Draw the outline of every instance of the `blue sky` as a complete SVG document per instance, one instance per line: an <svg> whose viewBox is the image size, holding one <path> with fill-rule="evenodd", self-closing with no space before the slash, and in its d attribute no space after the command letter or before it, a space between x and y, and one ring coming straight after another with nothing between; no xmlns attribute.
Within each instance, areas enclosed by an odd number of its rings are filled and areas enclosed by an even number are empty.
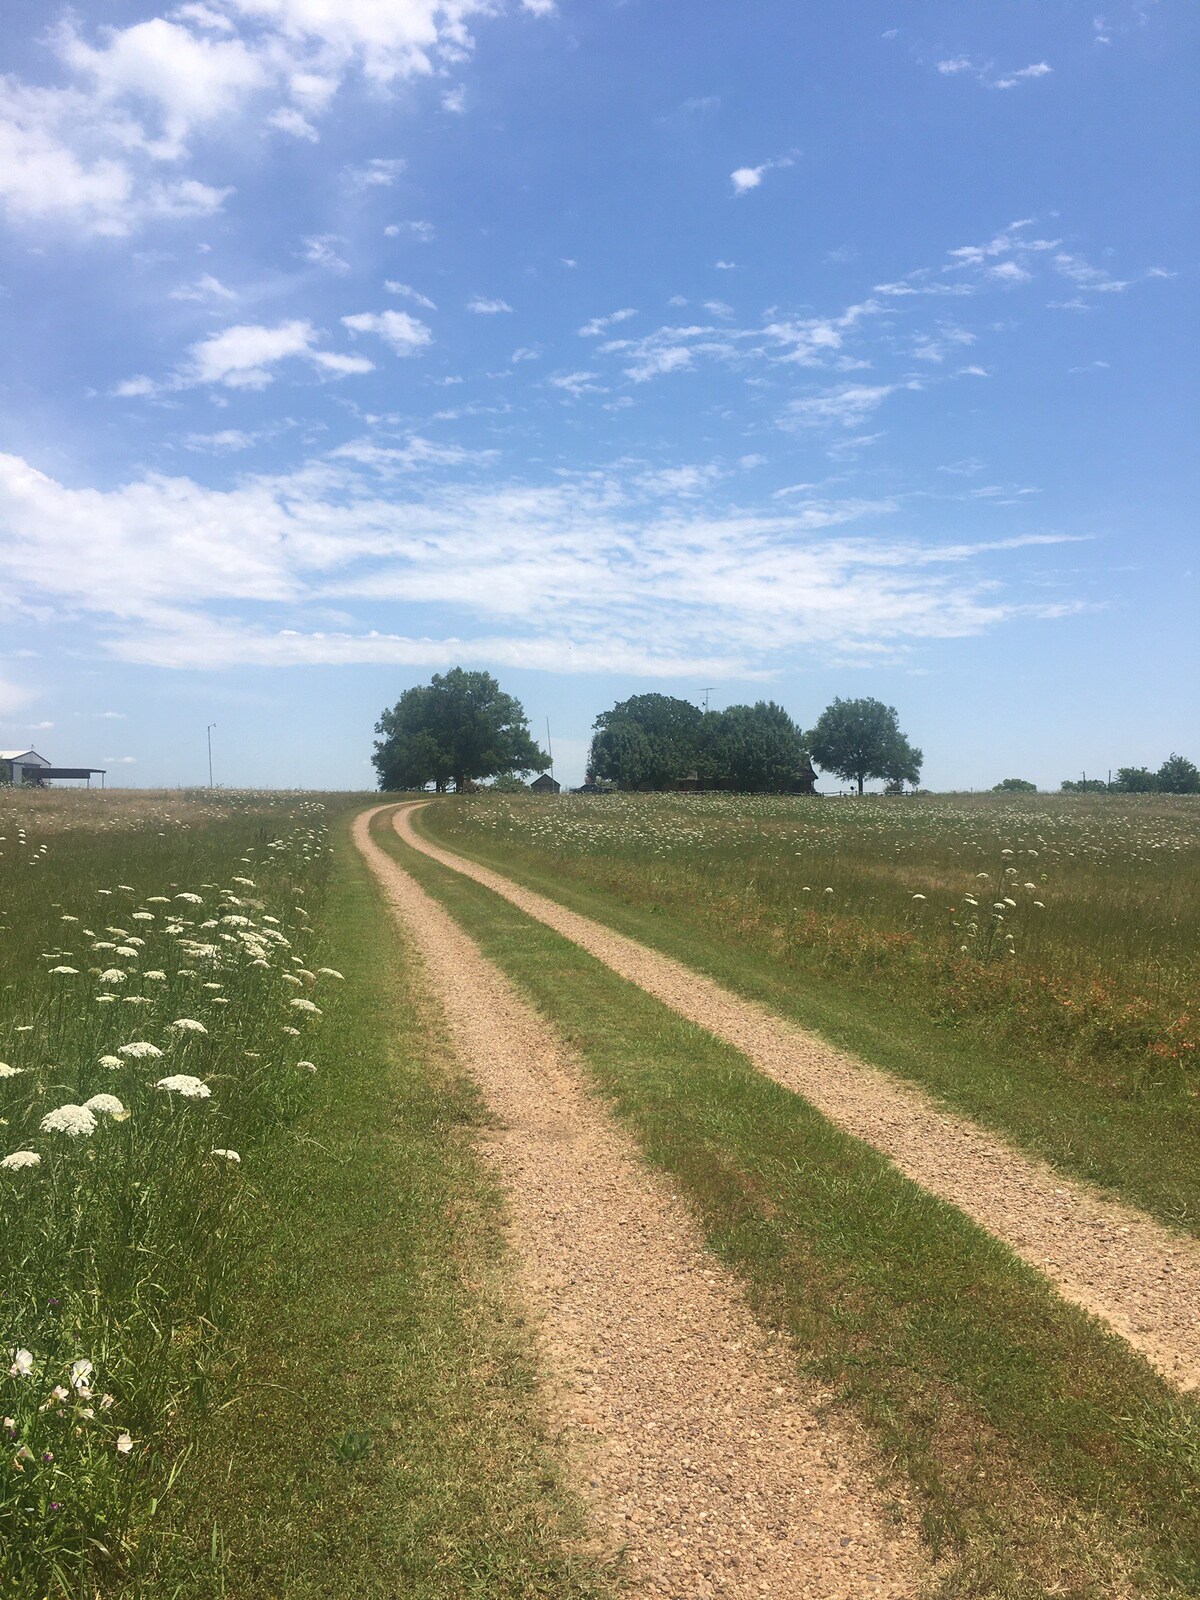
<svg viewBox="0 0 1200 1600"><path fill-rule="evenodd" d="M644 689L724 704L769 696L808 726L833 696L873 695L895 705L935 788L984 787L1013 774L1042 783L1200 750L1195 514L1197 10L1182 0L946 0L805 6L786 0L207 0L171 7L86 3L33 8L5 32L0 143L0 746L33 744L55 762L104 764L118 783L202 782L210 722L218 782L367 787L373 721L406 688L453 664L491 669L553 738L559 776L578 782L593 716Z"/></svg>

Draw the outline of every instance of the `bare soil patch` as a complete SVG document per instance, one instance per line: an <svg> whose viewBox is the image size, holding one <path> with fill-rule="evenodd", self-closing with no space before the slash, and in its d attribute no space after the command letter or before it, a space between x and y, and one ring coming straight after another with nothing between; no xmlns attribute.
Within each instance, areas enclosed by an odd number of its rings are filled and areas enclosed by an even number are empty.
<svg viewBox="0 0 1200 1600"><path fill-rule="evenodd" d="M405 843L499 894L522 911L563 935L682 1015L738 1048L764 1073L805 1098L838 1125L890 1157L907 1177L959 1208L1050 1279L1063 1296L1103 1319L1181 1390L1200 1386L1200 1243L1174 1233L1136 1209L1104 1197L941 1106L922 1092L852 1057L677 962L488 869L430 843L412 829L411 807L395 812L394 827Z"/></svg>
<svg viewBox="0 0 1200 1600"><path fill-rule="evenodd" d="M828 1392L798 1376L785 1348L756 1324L733 1277L706 1252L692 1217L665 1181L646 1169L631 1141L588 1090L581 1068L547 1025L434 900L370 840L368 812L356 820L354 836L423 958L432 988L444 1006L455 1050L480 1085L498 1126L486 1144L507 1189L522 1292L534 1310L551 1375L550 1390L581 1484L611 1545L623 1549L632 1591L645 1596L858 1600L863 1596L908 1597L919 1593L928 1570L912 1533L891 1513L873 1483L878 1468L865 1437L842 1413L830 1414Z"/></svg>

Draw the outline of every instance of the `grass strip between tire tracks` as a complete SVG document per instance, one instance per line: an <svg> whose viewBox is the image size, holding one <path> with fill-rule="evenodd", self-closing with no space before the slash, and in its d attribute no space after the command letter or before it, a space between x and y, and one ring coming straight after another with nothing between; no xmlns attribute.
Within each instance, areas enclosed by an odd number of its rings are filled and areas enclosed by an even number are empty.
<svg viewBox="0 0 1200 1600"><path fill-rule="evenodd" d="M438 846L458 853L693 968L848 1051L919 1084L952 1107L1066 1172L1099 1186L1194 1236L1200 1232L1194 1116L1150 1094L1132 1098L1048 1068L1044 1062L990 1038L987 1021L941 1023L905 1001L903 991L882 995L848 973L807 961L800 968L762 939L723 937L713 926L711 910L681 894L672 898L661 883L640 885L625 875L620 894L588 879L588 862L558 862L550 875L530 851L488 852L439 823L458 802L442 801L421 810L413 819L415 828Z"/></svg>
<svg viewBox="0 0 1200 1600"><path fill-rule="evenodd" d="M159 1529L138 1594L158 1600L226 1595L267 1600L368 1600L598 1599L612 1592L602 1559L588 1546L581 1509L561 1483L539 1402L528 1332L510 1294L497 1191L479 1164L471 1135L485 1117L473 1086L453 1067L437 1011L416 986L403 942L341 819L325 952L347 978L339 1014L340 1066L317 1080L314 1104L264 1155L259 1172L261 1227L255 1268L230 1345L234 1400L214 1416L188 1474L188 1502L171 1507L172 1527Z"/></svg>
<svg viewBox="0 0 1200 1600"><path fill-rule="evenodd" d="M585 953L476 883L407 849L382 825L377 836L526 992L585 1060L599 1087L654 1163L671 1174L696 1210L714 1251L741 1274L759 1317L790 1332L806 1369L824 1378L868 1422L903 1497L914 1499L932 1547L942 1559L937 1591L944 1596L1190 1596L1200 1592L1200 1415L1193 1401L1180 1400L1118 1337L1056 1295L1047 1282L959 1212L919 1189L876 1152L832 1126L802 1099L765 1078L734 1050L683 1019Z"/></svg>

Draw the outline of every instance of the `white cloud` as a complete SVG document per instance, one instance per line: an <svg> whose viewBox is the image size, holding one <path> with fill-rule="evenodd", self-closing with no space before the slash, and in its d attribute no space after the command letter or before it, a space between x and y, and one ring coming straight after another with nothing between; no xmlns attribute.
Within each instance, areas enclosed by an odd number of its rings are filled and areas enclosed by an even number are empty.
<svg viewBox="0 0 1200 1600"><path fill-rule="evenodd" d="M351 191L364 191L376 188L392 186L405 169L406 163L403 158L373 158L362 164L346 169L342 177Z"/></svg>
<svg viewBox="0 0 1200 1600"><path fill-rule="evenodd" d="M337 376L362 375L374 370L374 363L366 357L323 351L312 351L311 358L318 367Z"/></svg>
<svg viewBox="0 0 1200 1600"><path fill-rule="evenodd" d="M605 316L595 317L578 329L578 334L582 337L597 337L610 327L623 322L637 315L636 309L630 308L624 308Z"/></svg>
<svg viewBox="0 0 1200 1600"><path fill-rule="evenodd" d="M194 383L221 383L230 387L262 387L270 381L269 367L292 356L309 354L315 337L312 324L303 319L295 319L270 327L249 324L237 325L193 345L190 351L189 376Z"/></svg>
<svg viewBox="0 0 1200 1600"><path fill-rule="evenodd" d="M552 376L547 380L551 386L562 390L576 398L587 392L602 392L597 383L598 374L590 371L577 371Z"/></svg>
<svg viewBox="0 0 1200 1600"><path fill-rule="evenodd" d="M723 475L717 466L710 464L705 466L692 465L673 468L666 468L641 474L636 481L638 487L648 494L658 497L694 497L712 486Z"/></svg>
<svg viewBox="0 0 1200 1600"><path fill-rule="evenodd" d="M541 359L542 351L540 346L523 346L516 348L509 360L514 364Z"/></svg>
<svg viewBox="0 0 1200 1600"><path fill-rule="evenodd" d="M767 167L765 165L756 167L742 167L731 173L731 179L736 193L741 194L760 186Z"/></svg>
<svg viewBox="0 0 1200 1600"><path fill-rule="evenodd" d="M666 345L648 350L636 361L625 369L627 376L637 383L648 381L654 377L686 369L692 365L692 353L687 347Z"/></svg>
<svg viewBox="0 0 1200 1600"><path fill-rule="evenodd" d="M437 485L403 492L393 476L379 494L359 474L436 468L453 448L414 438L395 448L368 439L284 477L247 477L226 491L204 487L185 477L148 476L111 490L67 488L11 456L0 457L0 577L22 594L93 620L107 653L128 662L173 667L262 664L488 660L556 670L631 670L670 677L720 662L730 671L771 672L805 653L899 646L906 641L977 634L1017 616L1062 616L1073 602L1034 605L1008 598L990 561L994 556L1062 542L1048 535L943 544L890 534L879 523L897 512L890 500L793 498L786 511L721 513L673 505L647 517L645 492L687 497L713 475L711 467L681 468L626 483L611 474L583 474L550 484ZM329 630L317 619L334 607L351 617L358 605L406 607L402 632L380 633L365 623ZM440 637L428 627L448 607L463 619L455 639Z"/></svg>
<svg viewBox="0 0 1200 1600"><path fill-rule="evenodd" d="M303 239L303 257L314 265L338 275L344 275L350 271L350 264L337 251L333 246L342 242L338 235L317 235Z"/></svg>
<svg viewBox="0 0 1200 1600"><path fill-rule="evenodd" d="M510 313L513 309L509 303L502 299L497 298L493 299L475 295L467 303L466 309L471 312L482 315L491 315L503 313Z"/></svg>
<svg viewBox="0 0 1200 1600"><path fill-rule="evenodd" d="M737 264L733 262L724 260L717 260L714 264L716 270L727 271L736 270Z"/></svg>
<svg viewBox="0 0 1200 1600"><path fill-rule="evenodd" d="M296 107L281 107L266 117L267 124L292 137L314 143L319 141L320 136L316 127Z"/></svg>
<svg viewBox="0 0 1200 1600"><path fill-rule="evenodd" d="M123 712L108 710L94 714L98 719L105 720L127 720L127 714Z"/></svg>
<svg viewBox="0 0 1200 1600"><path fill-rule="evenodd" d="M75 90L33 89L12 77L0 80L0 202L13 220L26 225L57 224L99 236L124 237L150 220L208 216L218 211L232 190L189 179L150 176L155 163L140 126Z"/></svg>
<svg viewBox="0 0 1200 1600"><path fill-rule="evenodd" d="M722 318L731 318L734 314L734 308L725 302L718 300L709 300L704 302L704 307L711 315Z"/></svg>
<svg viewBox="0 0 1200 1600"><path fill-rule="evenodd" d="M452 90L444 92L442 96L442 108L449 113L457 115L466 114L466 91L464 87L460 86Z"/></svg>
<svg viewBox="0 0 1200 1600"><path fill-rule="evenodd" d="M93 234L123 236L153 220L210 216L232 191L191 176L162 176L161 167L191 160L193 139L216 129L224 137L251 118L296 139L316 140L316 120L327 111L347 75L359 71L379 86L403 78L427 77L465 59L474 46L466 24L472 15L492 12L490 0L214 0L182 5L171 14L89 32L72 17L49 29L48 42L69 80L65 87L39 87L12 76L0 84L0 201L12 217L28 225L53 221ZM398 162L372 161L350 179L369 186L393 182Z"/></svg>
<svg viewBox="0 0 1200 1600"><path fill-rule="evenodd" d="M521 9L530 14L537 17L548 17L554 15L557 10L557 0L521 0Z"/></svg>
<svg viewBox="0 0 1200 1600"><path fill-rule="evenodd" d="M840 426L849 428L858 426L899 388L918 388L919 384L914 379L905 384L884 384L880 385L846 384L836 389L792 401L785 409L783 424L788 427L815 427Z"/></svg>
<svg viewBox="0 0 1200 1600"><path fill-rule="evenodd" d="M396 237L406 233L420 243L425 244L431 243L437 234L432 223L422 220L411 220L400 223L393 223L386 226L383 231L386 237Z"/></svg>
<svg viewBox="0 0 1200 1600"><path fill-rule="evenodd" d="M233 301L238 298L237 293L221 283L216 277L210 274L205 274L193 283L181 285L169 293L169 299L181 301L204 303Z"/></svg>
<svg viewBox="0 0 1200 1600"><path fill-rule="evenodd" d="M789 168L794 165L794 156L784 155L769 160L756 167L745 166L735 170L730 176L735 196L740 196L760 186L765 175L769 171Z"/></svg>
<svg viewBox="0 0 1200 1600"><path fill-rule="evenodd" d="M1000 282L1013 285L1029 281L1032 275L1028 270L1015 261L1007 260L987 268L987 275L990 279Z"/></svg>
<svg viewBox="0 0 1200 1600"><path fill-rule="evenodd" d="M226 429L206 434L200 433L190 433L186 435L183 442L188 450L217 453L227 453L240 452L253 446L257 441L258 436L240 429Z"/></svg>
<svg viewBox="0 0 1200 1600"><path fill-rule="evenodd" d="M379 313L360 313L341 317L342 323L354 333L376 333L387 342L397 355L406 356L412 355L432 342L431 332L426 325L406 312L387 310Z"/></svg>
<svg viewBox="0 0 1200 1600"><path fill-rule="evenodd" d="M436 305L433 301L410 285L394 280L385 280L384 287L387 292L406 298L429 310L437 310Z"/></svg>
<svg viewBox="0 0 1200 1600"><path fill-rule="evenodd" d="M1004 78L996 80L992 86L997 89L1006 90L1017 86L1021 83L1029 80L1043 77L1052 74L1053 68L1044 61L1032 64Z"/></svg>
<svg viewBox="0 0 1200 1600"><path fill-rule="evenodd" d="M974 70L973 63L969 57L963 56L958 56L940 60L936 63L937 71L943 75L955 75L965 72Z"/></svg>

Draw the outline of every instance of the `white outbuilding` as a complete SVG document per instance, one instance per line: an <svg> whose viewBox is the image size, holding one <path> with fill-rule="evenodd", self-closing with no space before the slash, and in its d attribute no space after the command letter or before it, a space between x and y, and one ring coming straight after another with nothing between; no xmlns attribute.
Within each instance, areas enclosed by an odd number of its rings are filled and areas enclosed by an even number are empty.
<svg viewBox="0 0 1200 1600"><path fill-rule="evenodd" d="M0 750L0 783L10 783L14 785L37 784L41 773L52 766L51 762L32 749L24 750Z"/></svg>

